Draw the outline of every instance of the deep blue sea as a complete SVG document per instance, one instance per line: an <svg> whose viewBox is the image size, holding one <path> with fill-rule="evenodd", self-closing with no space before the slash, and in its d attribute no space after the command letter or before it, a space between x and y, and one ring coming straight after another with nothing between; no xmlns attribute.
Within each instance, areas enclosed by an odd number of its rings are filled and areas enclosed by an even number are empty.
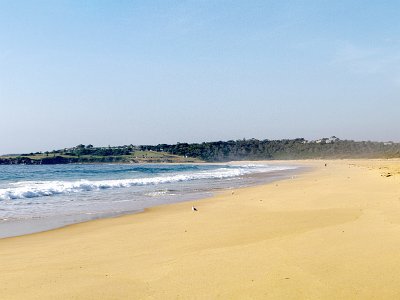
<svg viewBox="0 0 400 300"><path fill-rule="evenodd" d="M105 164L68 164L66 165L0 165L0 237L11 236L49 229L87 220L142 210L147 207L162 204L202 198L209 195L217 190L235 188L275 180L285 176L298 167L282 165L248 164Z"/></svg>

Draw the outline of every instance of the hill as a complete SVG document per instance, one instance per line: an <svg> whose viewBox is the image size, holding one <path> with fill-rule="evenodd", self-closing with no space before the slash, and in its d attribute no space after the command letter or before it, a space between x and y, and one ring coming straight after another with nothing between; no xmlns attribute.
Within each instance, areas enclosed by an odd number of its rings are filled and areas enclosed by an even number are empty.
<svg viewBox="0 0 400 300"><path fill-rule="evenodd" d="M0 164L54 164L77 163L171 163L221 162L237 160L266 160L289 159L318 159L359 158L391 158L400 157L400 144L391 142L354 141L350 140L341 140L335 136L312 141L308 141L303 138L276 140L264 140L250 139L196 143L186 143L150 145L129 145L113 147L97 147L81 144L75 147L58 150L25 154L4 156L0 157Z"/></svg>
<svg viewBox="0 0 400 300"><path fill-rule="evenodd" d="M187 157L161 152L134 150L121 153L115 150L122 147L115 147L110 150L108 148L93 148L93 151L86 153L83 149L71 151L59 150L41 153L42 152L25 154L1 156L0 159L0 165L4 164L55 164L82 163L198 163L203 162L196 158ZM100 153L103 149L107 149L108 153Z"/></svg>

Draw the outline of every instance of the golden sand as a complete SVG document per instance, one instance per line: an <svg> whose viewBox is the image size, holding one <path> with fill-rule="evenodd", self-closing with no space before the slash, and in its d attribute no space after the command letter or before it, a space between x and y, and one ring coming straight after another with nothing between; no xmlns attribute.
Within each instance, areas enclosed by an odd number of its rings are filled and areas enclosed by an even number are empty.
<svg viewBox="0 0 400 300"><path fill-rule="evenodd" d="M191 211L192 201L148 209L145 213L88 222L42 233L0 240L0 299L258 299L400 299L400 160L371 160L349 161L337 161L316 161L301 162L315 166L314 170L291 179L260 186L225 192L214 197L196 202L197 212Z"/></svg>

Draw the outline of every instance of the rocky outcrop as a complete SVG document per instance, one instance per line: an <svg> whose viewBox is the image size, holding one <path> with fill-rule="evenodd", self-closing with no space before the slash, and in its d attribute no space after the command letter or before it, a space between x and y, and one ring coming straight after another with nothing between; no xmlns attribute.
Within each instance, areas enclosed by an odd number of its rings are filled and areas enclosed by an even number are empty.
<svg viewBox="0 0 400 300"><path fill-rule="evenodd" d="M40 159L32 159L28 157L20 156L17 157L1 158L0 159L0 165L6 165L21 164L30 165L51 164L63 164L74 163L78 162L78 158L67 158L59 156L51 157L47 157Z"/></svg>

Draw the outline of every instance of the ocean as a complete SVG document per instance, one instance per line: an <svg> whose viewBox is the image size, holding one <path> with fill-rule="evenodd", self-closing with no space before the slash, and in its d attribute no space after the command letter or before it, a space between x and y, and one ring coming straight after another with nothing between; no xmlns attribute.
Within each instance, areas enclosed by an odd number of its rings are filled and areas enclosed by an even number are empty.
<svg viewBox="0 0 400 300"><path fill-rule="evenodd" d="M290 176L299 167L291 165L243 164L69 164L65 165L0 165L0 238L13 236L47 230L83 221L141 211L146 207L208 197L219 190L243 187L273 181Z"/></svg>

